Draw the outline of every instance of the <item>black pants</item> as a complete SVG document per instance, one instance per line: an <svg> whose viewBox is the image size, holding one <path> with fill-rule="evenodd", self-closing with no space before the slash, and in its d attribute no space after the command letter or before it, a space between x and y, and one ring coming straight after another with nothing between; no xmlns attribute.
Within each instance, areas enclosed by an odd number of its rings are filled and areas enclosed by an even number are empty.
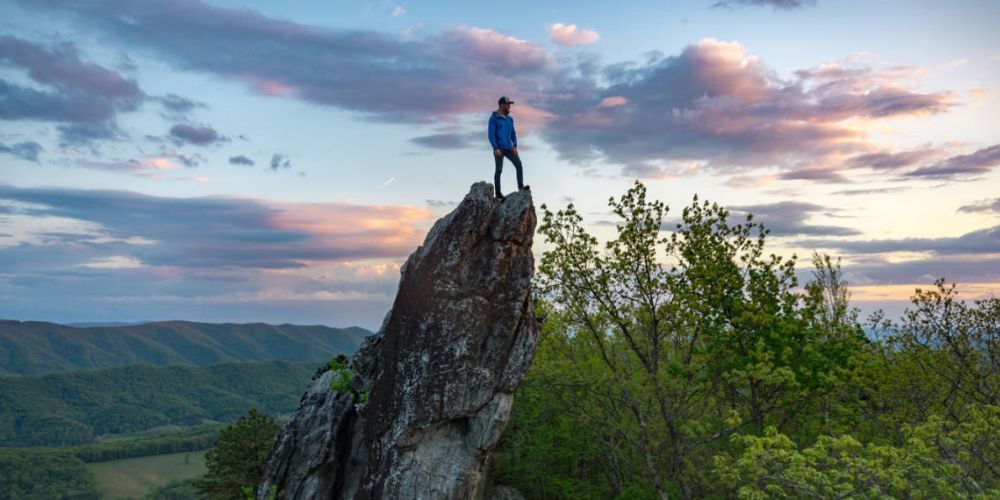
<svg viewBox="0 0 1000 500"><path fill-rule="evenodd" d="M509 149L502 150L502 156L496 156L494 150L495 168L494 183L496 195L501 195L502 193L500 185L501 176L503 165L503 157L507 158L515 165L518 189L523 189L523 173L522 164L518 154Z"/></svg>

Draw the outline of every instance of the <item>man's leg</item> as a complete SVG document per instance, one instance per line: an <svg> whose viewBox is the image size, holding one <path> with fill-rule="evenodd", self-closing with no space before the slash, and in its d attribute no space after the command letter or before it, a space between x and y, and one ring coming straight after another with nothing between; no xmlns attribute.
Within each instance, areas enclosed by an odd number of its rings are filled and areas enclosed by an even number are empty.
<svg viewBox="0 0 1000 500"><path fill-rule="evenodd" d="M497 157L494 152L495 166L495 171L494 180L495 192L497 197L502 197L502 193L500 185L502 169L503 159L503 155Z"/></svg>
<svg viewBox="0 0 1000 500"><path fill-rule="evenodd" d="M524 189L523 178L523 173L522 164L518 154L508 150L509 151L504 151L505 156L507 156L515 166L518 188L520 190Z"/></svg>

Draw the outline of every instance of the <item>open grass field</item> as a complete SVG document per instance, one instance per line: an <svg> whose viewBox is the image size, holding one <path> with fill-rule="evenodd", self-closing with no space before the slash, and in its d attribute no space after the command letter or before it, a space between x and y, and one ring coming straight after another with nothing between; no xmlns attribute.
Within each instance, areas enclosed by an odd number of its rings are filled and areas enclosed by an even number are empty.
<svg viewBox="0 0 1000 500"><path fill-rule="evenodd" d="M111 499L128 498L140 498L154 488L164 485L171 481L189 479L202 475L205 471L205 451L196 451L134 458L87 464L96 477L97 486L103 498Z"/></svg>

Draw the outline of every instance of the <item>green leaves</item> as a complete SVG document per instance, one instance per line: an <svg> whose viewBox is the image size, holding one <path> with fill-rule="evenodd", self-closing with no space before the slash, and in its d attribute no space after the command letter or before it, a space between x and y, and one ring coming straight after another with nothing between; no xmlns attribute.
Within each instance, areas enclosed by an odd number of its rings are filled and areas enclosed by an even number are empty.
<svg viewBox="0 0 1000 500"><path fill-rule="evenodd" d="M695 198L674 227L665 227L667 205L649 198L644 185L638 183L608 206L618 219L614 238L602 243L585 229L583 219L573 206L552 213L545 205L540 233L553 248L543 254L535 282L540 316L546 317L534 362L518 394L497 465L498 480L541 498L622 497L819 497L964 496L991 495L1000 486L996 414L1000 367L1000 300L994 298L965 305L941 281L933 291L917 291L913 308L900 325L874 316L870 338L861 327L838 259L814 253L812 279L800 289L795 274L796 260L767 253L768 230L750 216L734 222L722 206Z"/></svg>
<svg viewBox="0 0 1000 500"><path fill-rule="evenodd" d="M351 391L351 380L353 376L353 371L348 365L348 361L345 355L338 355L328 363L329 370L335 373L330 382L330 390L341 393L345 393Z"/></svg>
<svg viewBox="0 0 1000 500"><path fill-rule="evenodd" d="M819 436L813 445L800 450L791 439L769 426L763 436L735 435L730 439L742 450L736 454L725 453L714 457L715 472L727 485L736 490L740 498L842 498L861 497L898 498L916 496L926 498L995 498L1000 492L994 479L992 488L973 479L970 453L955 450L982 450L992 452L992 458L1000 457L1000 406L977 406L970 409L973 418L967 423L954 427L948 426L944 419L935 417L907 432L908 437L902 446L863 444L851 435Z"/></svg>
<svg viewBox="0 0 1000 500"><path fill-rule="evenodd" d="M216 444L206 455L206 465L208 470L204 477L195 482L195 487L201 496L212 499L243 499L245 488L256 489L261 479L262 469L279 431L279 426L271 416L259 412L255 409L251 409L248 414L242 417L233 424L221 430L219 439Z"/></svg>
<svg viewBox="0 0 1000 500"><path fill-rule="evenodd" d="M541 367L528 375L546 373L550 386L573 387L582 395L572 406L575 416L602 430L602 441L615 444L611 490L621 492L627 483L651 484L660 496L678 490L684 495L694 494L697 483L719 439L751 423L762 429L765 420L788 421L787 412L805 399L804 388L818 386L817 380L829 376L826 365L809 360L826 352L810 343L820 337L807 335L808 321L802 314L801 299L795 292L794 261L764 254L767 230L749 217L744 222L730 223L728 212L719 205L697 200L683 210L681 223L669 230L663 225L669 209L661 202L647 199L646 187L638 182L618 199L609 200L610 210L619 217L615 238L602 245L584 229L581 215L572 207L553 213L545 207L540 232L554 248L543 255L536 280L539 294L546 301L552 326L543 335L555 340L536 355L535 366L560 367L550 372ZM738 422L725 422L735 414Z"/></svg>

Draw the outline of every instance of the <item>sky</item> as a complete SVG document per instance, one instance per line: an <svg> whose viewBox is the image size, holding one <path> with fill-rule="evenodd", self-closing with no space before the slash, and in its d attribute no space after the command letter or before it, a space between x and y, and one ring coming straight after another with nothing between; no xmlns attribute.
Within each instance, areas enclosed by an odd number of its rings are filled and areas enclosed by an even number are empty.
<svg viewBox="0 0 1000 500"><path fill-rule="evenodd" d="M606 203L639 180L677 216L696 196L728 207L736 222L748 212L770 229L769 249L786 257L797 256L801 279L808 279L813 251L840 257L855 307L898 315L914 290L944 278L968 300L1000 293L1000 33L1000 1L719 0L575 2L142 0L0 0L0 318L68 322L167 320L379 326L394 297L401 264L437 219L453 209L476 181L492 181L493 163L485 127L499 95L511 97L521 157L536 204L559 210L572 202L596 236L610 238L615 220ZM508 192L517 186L509 162L500 185ZM536 238L536 262L546 243Z"/></svg>

